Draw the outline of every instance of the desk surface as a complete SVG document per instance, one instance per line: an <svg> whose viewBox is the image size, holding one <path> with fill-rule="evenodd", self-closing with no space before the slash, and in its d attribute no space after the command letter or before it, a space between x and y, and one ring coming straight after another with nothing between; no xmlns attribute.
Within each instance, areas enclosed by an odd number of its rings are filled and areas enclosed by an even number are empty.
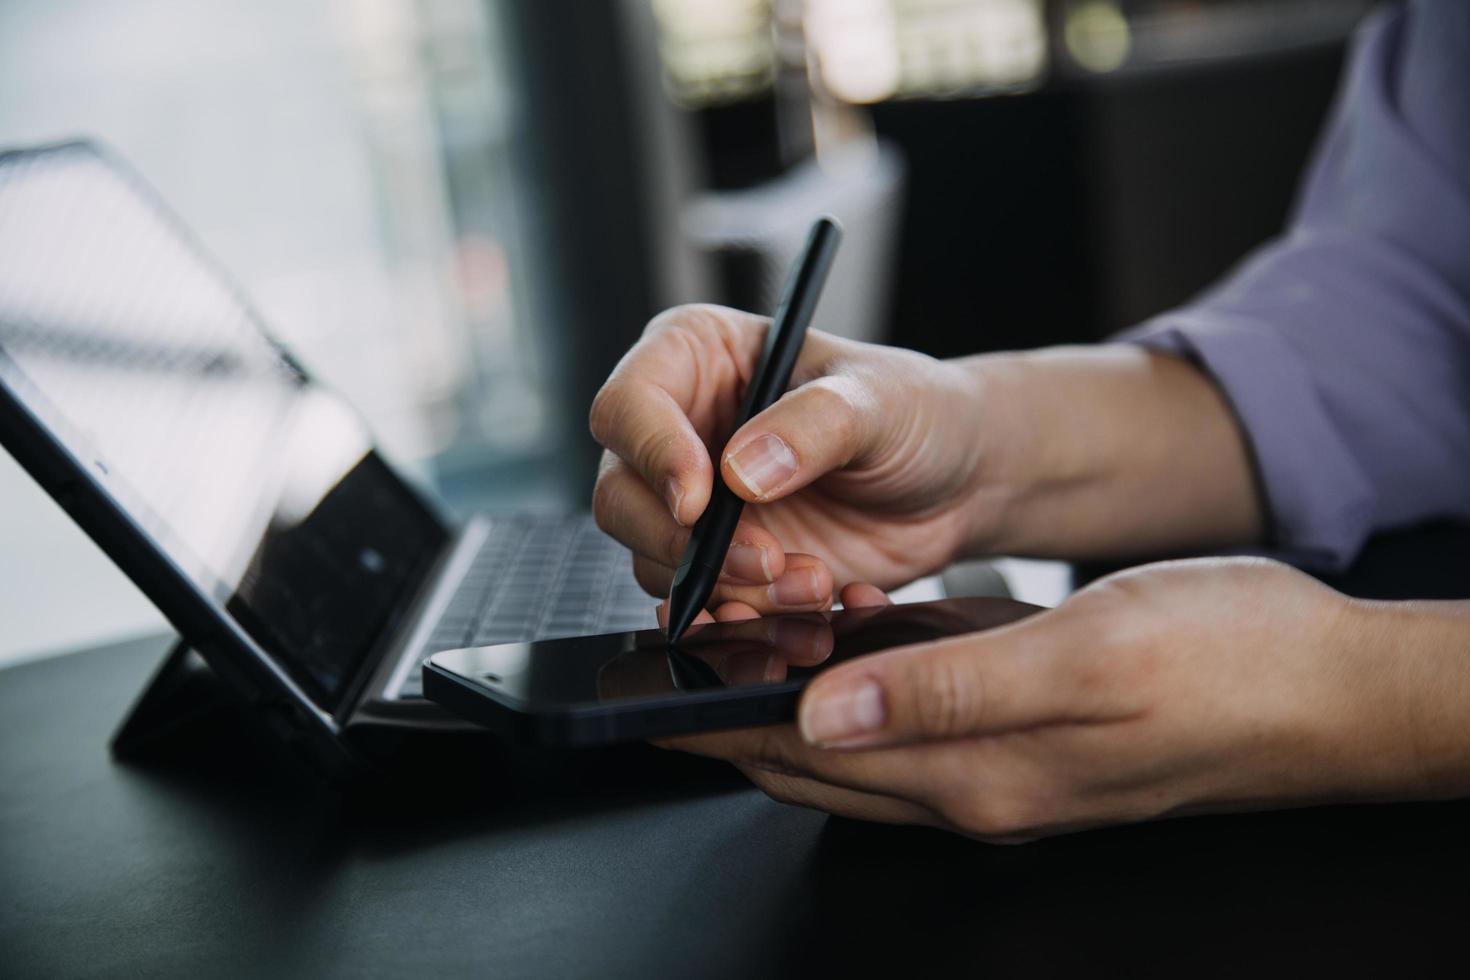
<svg viewBox="0 0 1470 980"><path fill-rule="evenodd" d="M127 643L0 671L0 972L8 976L733 976L828 975L842 967L911 963L919 974L1047 976L1062 972L1236 974L1251 968L1402 974L1442 961L1462 963L1470 888L1470 804L1354 807L1165 822L1007 848L981 845L930 831L862 825L774 804L720 766L640 746L593 756L453 764L455 792L337 794L283 763L268 744L225 719L146 765L113 763L105 749L109 732L165 649L162 639Z"/></svg>

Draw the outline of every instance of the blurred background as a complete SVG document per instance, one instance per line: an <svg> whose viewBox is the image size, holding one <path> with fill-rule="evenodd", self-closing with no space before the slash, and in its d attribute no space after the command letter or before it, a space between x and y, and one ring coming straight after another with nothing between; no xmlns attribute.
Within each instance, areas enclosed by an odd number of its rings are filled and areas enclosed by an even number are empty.
<svg viewBox="0 0 1470 980"><path fill-rule="evenodd" d="M835 212L850 233L817 317L820 328L944 355L1097 340L1186 299L1279 229L1342 68L1345 40L1371 4L1363 0L305 0L0 0L0 149L85 137L104 142L142 173L251 296L280 341L360 408L388 453L437 488L452 510L585 507L598 454L585 433L585 412L598 385L654 312L681 301L712 300L769 314L787 261L816 213ZM0 662L164 625L146 601L3 452L0 459ZM1055 602L1065 570L1013 565L1024 598Z"/></svg>

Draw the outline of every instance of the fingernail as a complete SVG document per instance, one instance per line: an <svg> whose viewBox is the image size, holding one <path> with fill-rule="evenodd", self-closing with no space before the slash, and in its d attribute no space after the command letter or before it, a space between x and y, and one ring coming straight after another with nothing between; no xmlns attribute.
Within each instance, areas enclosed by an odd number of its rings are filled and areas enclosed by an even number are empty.
<svg viewBox="0 0 1470 980"><path fill-rule="evenodd" d="M797 456L784 441L774 434L765 434L752 441L727 458L733 473L757 499L762 499L775 491L795 474L798 467Z"/></svg>
<svg viewBox="0 0 1470 980"><path fill-rule="evenodd" d="M773 582L774 578L771 572L768 552L765 547L748 543L734 543L726 554L725 570L729 575L750 582Z"/></svg>
<svg viewBox="0 0 1470 980"><path fill-rule="evenodd" d="M684 494L681 484L675 478L671 477L666 480L664 487L664 496L676 523L684 527L684 523L680 515L680 508Z"/></svg>
<svg viewBox="0 0 1470 980"><path fill-rule="evenodd" d="M809 605L818 601L821 597L818 593L816 572L811 568L790 570L768 587L768 593L773 603L784 606L798 606Z"/></svg>
<svg viewBox="0 0 1470 980"><path fill-rule="evenodd" d="M824 694L803 704L800 712L799 725L802 736L808 743L821 746L839 744L880 729L885 720L885 710L881 688L873 680L866 680L858 685Z"/></svg>

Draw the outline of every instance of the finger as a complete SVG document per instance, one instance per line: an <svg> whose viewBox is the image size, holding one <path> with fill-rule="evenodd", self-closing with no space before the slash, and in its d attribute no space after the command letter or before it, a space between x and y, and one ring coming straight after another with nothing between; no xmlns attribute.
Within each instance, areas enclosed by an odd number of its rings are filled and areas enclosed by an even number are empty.
<svg viewBox="0 0 1470 980"><path fill-rule="evenodd" d="M722 604L713 610L715 620L721 622L730 622L741 621L760 617L760 612L752 606L746 603L735 601L731 601Z"/></svg>
<svg viewBox="0 0 1470 980"><path fill-rule="evenodd" d="M876 653L853 660L821 675L807 688L799 708L799 728L806 742L828 748L870 748L923 740L952 739L1062 723L1097 721L1126 717L1135 710L1132 700L1112 680L1108 659L1094 654L1098 623L1068 613L1065 606L999 629Z"/></svg>
<svg viewBox="0 0 1470 980"><path fill-rule="evenodd" d="M861 608L882 607L892 605L892 601L886 592L870 584L857 582L853 582L843 586L840 592L840 599L845 609Z"/></svg>
<svg viewBox="0 0 1470 980"><path fill-rule="evenodd" d="M609 454L604 460L593 494L593 511L596 522L603 531L638 555L670 569L680 563L691 532L674 521L658 498L640 476L625 463ZM721 573L733 581L770 584L786 571L786 556L781 544L772 534L753 519L742 518L737 525ZM667 584L653 595L662 595L667 593Z"/></svg>
<svg viewBox="0 0 1470 980"><path fill-rule="evenodd" d="M740 767L808 779L854 791L915 800L942 799L964 767L957 765L950 748L967 749L966 743L884 749L867 752L836 752L806 744L793 725L695 733L663 740L663 746L706 757L723 759Z"/></svg>
<svg viewBox="0 0 1470 980"><path fill-rule="evenodd" d="M713 481L713 468L696 419L709 426L719 413L716 406L734 403L743 372L754 364L764 339L764 318L726 308L702 305L677 307L659 315L616 367L590 407L589 426L595 440L634 468L663 501L668 511L680 524L691 525L707 504Z"/></svg>
<svg viewBox="0 0 1470 980"><path fill-rule="evenodd" d="M786 556L786 567L783 575L768 585L748 585L725 577L718 581L709 601L710 607L717 607L727 602L740 602L756 610L762 615L830 609L833 599L833 583L831 573L822 560L812 555L792 553ZM634 555L634 575L641 586L653 596L667 596L674 572L669 566Z"/></svg>
<svg viewBox="0 0 1470 980"><path fill-rule="evenodd" d="M893 797L857 791L798 776L777 773L748 767L737 767L760 789L777 802L825 811L837 816L874 822L940 827L945 825L934 812L919 804Z"/></svg>
<svg viewBox="0 0 1470 980"><path fill-rule="evenodd" d="M721 476L734 492L750 502L767 502L780 499L831 471L840 468L875 450L884 438L884 416L870 387L857 377L839 374L819 377L787 393L772 406L757 415L733 434L721 455Z"/></svg>
<svg viewBox="0 0 1470 980"><path fill-rule="evenodd" d="M610 380L594 401L589 424L595 440L635 469L649 487L657 489L666 513L682 525L691 525L707 503L713 478L708 452L682 409L664 389L645 380Z"/></svg>
<svg viewBox="0 0 1470 980"><path fill-rule="evenodd" d="M1096 814L1066 783L1057 781L1055 752L1030 753L1037 745L1036 740L998 739L967 740L857 752L834 752L807 745L789 726L771 727L687 736L662 741L663 746L732 762L760 785L781 787L776 790L819 794L780 800L828 808L873 797L909 802L924 809L938 825L987 840L1012 842L1059 829L1099 822ZM863 814L833 810L858 817Z"/></svg>
<svg viewBox="0 0 1470 980"><path fill-rule="evenodd" d="M668 630L668 603L666 599L656 607L656 615L660 630ZM707 610L701 610L694 619L692 625L700 625L715 622L714 618Z"/></svg>

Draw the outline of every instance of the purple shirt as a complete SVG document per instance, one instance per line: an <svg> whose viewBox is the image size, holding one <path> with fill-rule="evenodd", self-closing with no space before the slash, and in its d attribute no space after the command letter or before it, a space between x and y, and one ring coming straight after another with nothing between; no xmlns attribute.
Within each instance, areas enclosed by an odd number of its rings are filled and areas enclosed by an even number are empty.
<svg viewBox="0 0 1470 980"><path fill-rule="evenodd" d="M1342 89L1285 234L1247 258L1226 280L1186 307L1162 315L1124 335L1124 339L1193 358L1216 379L1231 404L1252 447L1272 516L1273 547L1290 560L1332 570L1348 565L1371 533L1442 517L1470 519L1470 0L1412 0L1372 16L1359 32Z"/></svg>

